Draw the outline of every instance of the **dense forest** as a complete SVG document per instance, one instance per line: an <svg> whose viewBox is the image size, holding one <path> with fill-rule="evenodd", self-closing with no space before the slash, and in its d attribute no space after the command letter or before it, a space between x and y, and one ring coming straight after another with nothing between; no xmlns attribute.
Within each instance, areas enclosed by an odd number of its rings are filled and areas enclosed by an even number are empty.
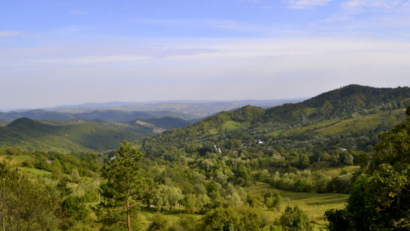
<svg viewBox="0 0 410 231"><path fill-rule="evenodd" d="M7 143L0 150L0 188L1 226L7 230L239 230L409 230L409 177L410 88L381 89L352 85L316 96L298 104L288 104L267 109L247 106L234 111L223 112L190 125L148 137L127 137L124 129L105 128L92 123L85 123L90 129L82 130L76 125L55 126L58 121L51 120L46 124L27 119L17 120L2 128L5 134L12 133L17 141L30 143L32 148L19 148ZM51 150L35 145L37 139L43 143L54 142L61 145L61 149ZM99 142L89 134L102 128L109 129ZM179 120L166 118L152 123L164 127L167 121L179 124ZM78 142L89 149L71 149ZM12 136L3 136L5 140Z"/></svg>

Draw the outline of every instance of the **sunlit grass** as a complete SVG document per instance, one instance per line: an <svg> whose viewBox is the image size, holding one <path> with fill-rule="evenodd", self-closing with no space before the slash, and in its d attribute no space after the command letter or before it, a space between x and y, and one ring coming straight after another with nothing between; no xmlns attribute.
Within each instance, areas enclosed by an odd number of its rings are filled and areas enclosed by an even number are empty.
<svg viewBox="0 0 410 231"><path fill-rule="evenodd" d="M24 171L35 174L36 175L44 176L46 174L51 174L50 172L43 170L41 170L33 168L28 168L26 167L21 169L25 170Z"/></svg>
<svg viewBox="0 0 410 231"><path fill-rule="evenodd" d="M32 158L28 156L13 156L13 158L21 163L27 160L28 159Z"/></svg>
<svg viewBox="0 0 410 231"><path fill-rule="evenodd" d="M332 209L340 209L344 208L347 201L348 196L347 194L327 193L322 194L316 193L303 193L289 192L281 190L278 190L281 194L285 200L281 205L280 211L270 211L265 208L260 209L272 220L279 218L281 216L282 212L287 205L292 206L299 206L307 215L315 226L313 230L325 229L327 225L327 221L325 219L324 214L327 210ZM253 196L260 196L265 191L273 189L274 188L265 183L258 182L257 185L246 188Z"/></svg>

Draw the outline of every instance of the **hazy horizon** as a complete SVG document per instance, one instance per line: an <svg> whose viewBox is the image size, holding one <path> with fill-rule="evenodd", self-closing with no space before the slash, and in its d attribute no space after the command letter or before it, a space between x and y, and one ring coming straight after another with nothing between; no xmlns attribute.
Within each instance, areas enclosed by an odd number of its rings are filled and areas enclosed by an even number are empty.
<svg viewBox="0 0 410 231"><path fill-rule="evenodd" d="M218 1L206 0L193 2L187 0L136 2L127 0L111 1L46 1L3 1L0 5L0 21L5 22L0 25L0 96L0 108L34 108L76 104L87 102L133 101L139 102L188 99L193 100L282 99L312 96L350 84L357 84L378 87L392 87L409 85L410 64L410 0L389 1L385 0L224 0Z"/></svg>
<svg viewBox="0 0 410 231"><path fill-rule="evenodd" d="M100 102L89 102L77 104L61 105L57 105L45 107L23 108L0 108L0 112L7 112L23 110L51 109L55 110L66 107L74 108L79 106L83 106L83 108L87 108L94 109L91 105L97 106L101 106L107 104L113 104L115 103L127 105L151 105L168 103L187 104L195 104L218 103L244 102L250 101L259 102L265 102L286 101L290 101L305 100L311 97L296 97L298 98L278 99L266 99L256 100L252 99L234 100L164 100L152 101L138 102L128 101L130 102L122 101ZM112 106L101 107L104 108L110 108Z"/></svg>

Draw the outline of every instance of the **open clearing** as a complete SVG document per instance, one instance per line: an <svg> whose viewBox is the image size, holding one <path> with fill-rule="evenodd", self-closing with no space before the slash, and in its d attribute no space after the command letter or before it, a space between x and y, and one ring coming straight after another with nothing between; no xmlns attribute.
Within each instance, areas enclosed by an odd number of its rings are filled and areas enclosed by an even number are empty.
<svg viewBox="0 0 410 231"><path fill-rule="evenodd" d="M278 190L281 194L285 200L281 205L281 211L277 212L269 211L266 209L261 209L272 219L279 218L282 212L287 205L292 206L298 206L305 211L314 225L315 225L313 230L318 230L326 228L327 223L324 216L325 211L332 209L341 209L345 207L347 200L348 196L347 194L329 193L325 193L321 194L317 193L301 193ZM275 189L269 185L265 183L258 182L256 186L246 188L253 196L257 196L261 195L265 191Z"/></svg>
<svg viewBox="0 0 410 231"><path fill-rule="evenodd" d="M344 208L347 201L348 196L347 194L327 193L322 194L314 193L303 193L289 192L281 190L278 190L282 195L285 200L282 203L279 211L271 211L264 208L259 208L263 214L273 221L275 219L279 218L287 205L292 206L298 206L305 211L314 226L313 230L318 231L322 229L326 229L327 223L324 216L325 211L332 209L340 209ZM138 216L138 222L140 225L141 230L145 230L157 212L155 208L140 207L141 210ZM179 207L174 207L172 211L164 210L163 215L174 222L178 221L180 215L187 214L183 206ZM257 185L246 188L253 196L260 196L265 191L273 189L274 188L265 183L258 182ZM203 215L195 215L196 219L200 219Z"/></svg>

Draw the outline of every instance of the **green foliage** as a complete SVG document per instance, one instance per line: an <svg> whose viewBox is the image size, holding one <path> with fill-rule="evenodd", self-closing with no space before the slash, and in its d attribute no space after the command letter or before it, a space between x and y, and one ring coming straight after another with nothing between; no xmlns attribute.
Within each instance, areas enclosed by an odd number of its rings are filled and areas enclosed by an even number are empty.
<svg viewBox="0 0 410 231"><path fill-rule="evenodd" d="M74 220L86 220L90 214L90 211L87 209L85 204L84 204L82 199L78 197L69 197L63 201L61 207L64 214L70 218Z"/></svg>
<svg viewBox="0 0 410 231"><path fill-rule="evenodd" d="M360 230L405 230L409 229L410 206L410 185L409 180L410 160L410 106L406 112L408 117L404 123L398 125L390 131L382 135L382 140L376 145L374 154L368 168L362 164L364 175L356 181L349 199L348 204L344 210L330 210L326 214L329 221L331 230L341 230L346 228Z"/></svg>
<svg viewBox="0 0 410 231"><path fill-rule="evenodd" d="M77 169L73 169L71 175L72 182L77 183L80 181L80 176Z"/></svg>
<svg viewBox="0 0 410 231"><path fill-rule="evenodd" d="M160 118L152 118L143 120L143 121L148 123L153 124L158 127L168 129L173 129L185 127L191 124L189 121L183 119L171 117L164 117Z"/></svg>
<svg viewBox="0 0 410 231"><path fill-rule="evenodd" d="M197 230L211 231L218 230L227 230L231 231L248 230L261 230L265 227L270 225L268 221L264 219L260 212L258 210L247 207L241 207L236 209L228 208L219 208L212 210L205 214L201 220L200 226Z"/></svg>
<svg viewBox="0 0 410 231"><path fill-rule="evenodd" d="M37 182L34 183L23 175L19 173L17 169L11 169L8 163L2 162L0 165L0 223L4 230L56 230L59 222L59 220L56 216L56 210L59 204L59 199L55 191L50 188L47 188Z"/></svg>
<svg viewBox="0 0 410 231"><path fill-rule="evenodd" d="M102 151L112 149L125 139L134 140L142 137L141 135L131 131L127 131L111 128L105 128L94 124L88 123L75 125L59 126L55 126L44 124L26 118L22 118L16 120L4 127L0 127L0 146L16 146L34 149L51 149L58 150L81 151Z"/></svg>
<svg viewBox="0 0 410 231"><path fill-rule="evenodd" d="M311 227L309 219L307 216L299 207L290 207L288 206L285 210L283 214L281 216L279 220L281 227L282 225L282 230L287 231L311 231L312 229L312 225Z"/></svg>
<svg viewBox="0 0 410 231"><path fill-rule="evenodd" d="M160 185L158 189L156 189L154 197L154 204L155 202L157 210L162 210L163 207L168 207L171 212L172 207L179 203L184 197L180 188L164 185Z"/></svg>
<svg viewBox="0 0 410 231"><path fill-rule="evenodd" d="M266 206L270 209L274 209L272 208L279 209L280 204L283 200L282 196L280 194L277 190L269 190L269 191L265 193L264 198L264 202Z"/></svg>
<svg viewBox="0 0 410 231"><path fill-rule="evenodd" d="M57 189L60 193L60 197L63 198L65 198L73 193L72 189L69 186L68 188L68 184L70 181L71 180L66 177L64 177L60 179L57 185Z"/></svg>
<svg viewBox="0 0 410 231"><path fill-rule="evenodd" d="M110 226L119 222L117 213L110 213L114 209L121 207L126 207L126 214L127 222L128 230L130 230L130 220L131 208L130 201L136 200L141 193L141 178L139 174L140 166L140 162L143 156L143 154L137 150L132 148L130 144L125 141L120 146L120 148L113 153L115 157L110 160L106 159L106 165L102 168L102 172L101 176L108 180L107 182L101 186L102 195L104 196L104 200L99 205L99 209L98 214L100 215L100 219L103 224ZM115 217L110 216L115 214ZM119 220L125 220L124 218Z"/></svg>

